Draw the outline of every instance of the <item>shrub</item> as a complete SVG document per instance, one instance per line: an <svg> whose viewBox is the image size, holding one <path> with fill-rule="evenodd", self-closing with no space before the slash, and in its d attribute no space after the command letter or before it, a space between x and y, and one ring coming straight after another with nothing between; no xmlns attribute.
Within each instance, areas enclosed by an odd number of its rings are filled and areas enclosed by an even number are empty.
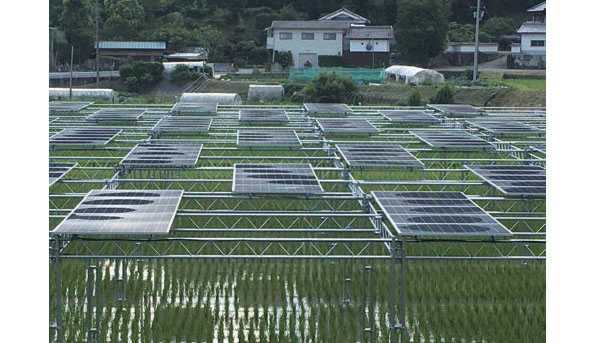
<svg viewBox="0 0 595 343"><path fill-rule="evenodd" d="M186 65L177 65L171 73L170 72L169 78L170 76L170 81L175 82L180 82L193 80L197 79L200 75L201 74L192 70Z"/></svg>
<svg viewBox="0 0 595 343"><path fill-rule="evenodd" d="M141 91L158 82L162 79L162 75L164 68L160 62L129 62L120 66L119 70L120 76L130 91L137 92Z"/></svg>
<svg viewBox="0 0 595 343"><path fill-rule="evenodd" d="M343 61L342 56L338 56L330 55L328 56L318 56L318 63L319 67L339 67L343 65Z"/></svg>
<svg viewBox="0 0 595 343"><path fill-rule="evenodd" d="M474 69L468 68L464 70L463 76L465 80L473 80L473 70Z"/></svg>
<svg viewBox="0 0 595 343"><path fill-rule="evenodd" d="M287 96L291 96L295 93L301 91L304 87L304 85L298 84L290 83L284 85L284 94Z"/></svg>
<svg viewBox="0 0 595 343"><path fill-rule="evenodd" d="M421 96L418 90L416 89L410 94L407 100L407 105L410 106L421 106Z"/></svg>
<svg viewBox="0 0 595 343"><path fill-rule="evenodd" d="M324 102L328 103L337 102L347 102L347 99L355 99L358 91L356 81L350 76L344 76L334 71L330 73L320 72L313 78L309 82L304 88L303 91L304 97L307 102Z"/></svg>
<svg viewBox="0 0 595 343"><path fill-rule="evenodd" d="M208 65L204 65L203 69L203 73L207 74L209 78L213 78L213 71L212 67Z"/></svg>
<svg viewBox="0 0 595 343"><path fill-rule="evenodd" d="M445 84L439 88L435 94L435 95L430 98L430 103L435 104L450 104L454 103L454 91L452 87L448 84Z"/></svg>
<svg viewBox="0 0 595 343"><path fill-rule="evenodd" d="M293 56L291 52L289 51L275 51L275 61L280 64L283 68L287 68L291 66L293 66Z"/></svg>

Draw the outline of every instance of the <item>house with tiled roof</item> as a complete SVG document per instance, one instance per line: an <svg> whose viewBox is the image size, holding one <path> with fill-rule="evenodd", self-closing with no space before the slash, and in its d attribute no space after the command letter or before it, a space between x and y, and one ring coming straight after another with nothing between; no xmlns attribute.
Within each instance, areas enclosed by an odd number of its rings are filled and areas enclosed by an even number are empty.
<svg viewBox="0 0 595 343"><path fill-rule="evenodd" d="M319 66L320 56L337 56L335 60L340 61L343 66L372 66L379 67L388 64L392 44L394 43L394 32L392 26L371 26L369 20L345 8L340 9L325 15L316 20L298 21L273 21L270 26L265 30L267 34L267 49L271 50L274 62L276 53L284 51L292 53L294 67Z"/></svg>

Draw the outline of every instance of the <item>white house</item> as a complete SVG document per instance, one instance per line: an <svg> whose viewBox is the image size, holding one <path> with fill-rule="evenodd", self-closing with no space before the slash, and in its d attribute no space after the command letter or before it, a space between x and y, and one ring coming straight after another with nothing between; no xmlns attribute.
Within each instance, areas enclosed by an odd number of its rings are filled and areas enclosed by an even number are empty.
<svg viewBox="0 0 595 343"><path fill-rule="evenodd" d="M520 46L513 46L512 51L513 53L517 53L523 55L546 55L546 3L545 1L527 10L532 16L531 21L524 22L517 32L521 37L521 41Z"/></svg>
<svg viewBox="0 0 595 343"><path fill-rule="evenodd" d="M394 39L393 28L389 26L367 26L371 21L344 8L342 8L316 20L302 21L273 21L270 27L266 29L267 35L267 49L273 50L273 63L275 52L284 51L291 51L295 67L310 65L314 67L319 65L319 56L341 56L342 64L346 66L371 65L380 66L387 63L390 55L390 46Z"/></svg>

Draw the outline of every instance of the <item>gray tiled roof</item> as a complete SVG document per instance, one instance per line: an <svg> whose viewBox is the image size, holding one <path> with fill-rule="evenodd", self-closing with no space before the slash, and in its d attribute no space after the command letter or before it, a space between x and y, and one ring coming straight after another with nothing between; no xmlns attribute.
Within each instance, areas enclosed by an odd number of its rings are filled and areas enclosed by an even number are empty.
<svg viewBox="0 0 595 343"><path fill-rule="evenodd" d="M367 27L352 27L350 31L347 35L348 38L357 39L394 39L394 32L392 26L369 26Z"/></svg>
<svg viewBox="0 0 595 343"><path fill-rule="evenodd" d="M546 10L546 3L545 1L532 7L527 10L527 12L541 12Z"/></svg>
<svg viewBox="0 0 595 343"><path fill-rule="evenodd" d="M546 33L546 24L542 22L526 22L522 24L522 25L517 31L517 33Z"/></svg>
<svg viewBox="0 0 595 343"><path fill-rule="evenodd" d="M273 21L270 28L275 29L328 29L341 30L348 29L352 22L350 21L322 21L315 20L311 21Z"/></svg>

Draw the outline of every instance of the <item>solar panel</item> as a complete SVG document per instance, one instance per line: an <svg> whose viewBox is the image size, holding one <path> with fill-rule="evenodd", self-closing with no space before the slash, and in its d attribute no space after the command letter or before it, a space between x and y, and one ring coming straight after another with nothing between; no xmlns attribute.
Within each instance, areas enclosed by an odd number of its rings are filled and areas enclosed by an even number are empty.
<svg viewBox="0 0 595 343"><path fill-rule="evenodd" d="M83 109L92 104L94 103L90 102L78 102L58 101L53 101L49 103L49 108L50 112L77 112Z"/></svg>
<svg viewBox="0 0 595 343"><path fill-rule="evenodd" d="M242 123L251 123L255 122L264 123L284 123L289 121L289 118L285 110L239 110L239 121Z"/></svg>
<svg viewBox="0 0 595 343"><path fill-rule="evenodd" d="M208 118L176 116L177 117L169 116L165 116L153 127L153 131L160 134L177 133L190 133L188 134L207 132L210 128L213 119Z"/></svg>
<svg viewBox="0 0 595 343"><path fill-rule="evenodd" d="M441 148L472 148L493 149L494 147L487 142L475 136L463 131L448 130L442 131L417 130L409 132L424 142L432 147Z"/></svg>
<svg viewBox="0 0 595 343"><path fill-rule="evenodd" d="M183 190L144 190L140 191L130 190L91 190L82 201L52 232L59 234L91 234L95 235L112 234L127 234L136 235L167 234L171 227L183 193Z"/></svg>
<svg viewBox="0 0 595 343"><path fill-rule="evenodd" d="M49 166L49 186L51 186L59 180L67 173L71 170L76 166L76 163L50 163Z"/></svg>
<svg viewBox="0 0 595 343"><path fill-rule="evenodd" d="M84 128L68 128L70 129L65 129L49 138L50 145L104 145L108 143L117 135L122 131L117 129L106 129Z"/></svg>
<svg viewBox="0 0 595 343"><path fill-rule="evenodd" d="M336 133L374 133L378 132L378 129L372 125L369 121L365 119L360 119L344 118L338 119L327 118L323 119L317 119L318 124L323 132Z"/></svg>
<svg viewBox="0 0 595 343"><path fill-rule="evenodd" d="M421 110L383 110L378 112L391 122L398 123L428 124L439 124L441 121L437 118L426 112Z"/></svg>
<svg viewBox="0 0 595 343"><path fill-rule="evenodd" d="M295 131L285 130L238 130L237 143L238 146L301 146L301 142L298 137Z"/></svg>
<svg viewBox="0 0 595 343"><path fill-rule="evenodd" d="M510 236L511 232L460 192L395 192L373 191L372 195L375 200L399 235L408 236Z"/></svg>
<svg viewBox="0 0 595 343"><path fill-rule="evenodd" d="M212 113L216 113L217 109L217 103L196 103L182 102L178 102L172 107L171 112L173 114L197 114Z"/></svg>
<svg viewBox="0 0 595 343"><path fill-rule="evenodd" d="M343 157L348 165L352 167L358 167L362 166L371 167L380 166L403 167L413 167L424 168L423 162L421 162L398 144L390 143L341 143L336 145L339 152Z"/></svg>
<svg viewBox="0 0 595 343"><path fill-rule="evenodd" d="M526 165L522 166L516 165L466 166L465 167L485 181L496 188L504 194L524 196L545 196L546 192L546 170L540 166Z"/></svg>
<svg viewBox="0 0 595 343"><path fill-rule="evenodd" d="M546 143L535 143L528 147L536 151L541 153L546 154Z"/></svg>
<svg viewBox="0 0 595 343"><path fill-rule="evenodd" d="M351 114L354 112L346 104L338 103L304 103L304 107L309 114Z"/></svg>
<svg viewBox="0 0 595 343"><path fill-rule="evenodd" d="M541 133L544 131L528 125L517 121L495 120L466 120L470 125L474 126L491 133Z"/></svg>
<svg viewBox="0 0 595 343"><path fill-rule="evenodd" d="M129 168L134 167L193 167L196 163L203 144L170 143L166 144L158 143L160 144L139 144L129 152L120 163L121 165Z"/></svg>
<svg viewBox="0 0 595 343"><path fill-rule="evenodd" d="M471 105L461 104L428 104L427 106L445 115L468 116L476 116L483 115L485 112L481 109Z"/></svg>
<svg viewBox="0 0 595 343"><path fill-rule="evenodd" d="M128 108L105 108L97 111L90 115L85 119L88 121L135 121L141 118L147 111L147 109Z"/></svg>
<svg viewBox="0 0 595 343"><path fill-rule="evenodd" d="M309 194L322 193L323 190L310 164L235 164L232 191L236 193L284 194Z"/></svg>

